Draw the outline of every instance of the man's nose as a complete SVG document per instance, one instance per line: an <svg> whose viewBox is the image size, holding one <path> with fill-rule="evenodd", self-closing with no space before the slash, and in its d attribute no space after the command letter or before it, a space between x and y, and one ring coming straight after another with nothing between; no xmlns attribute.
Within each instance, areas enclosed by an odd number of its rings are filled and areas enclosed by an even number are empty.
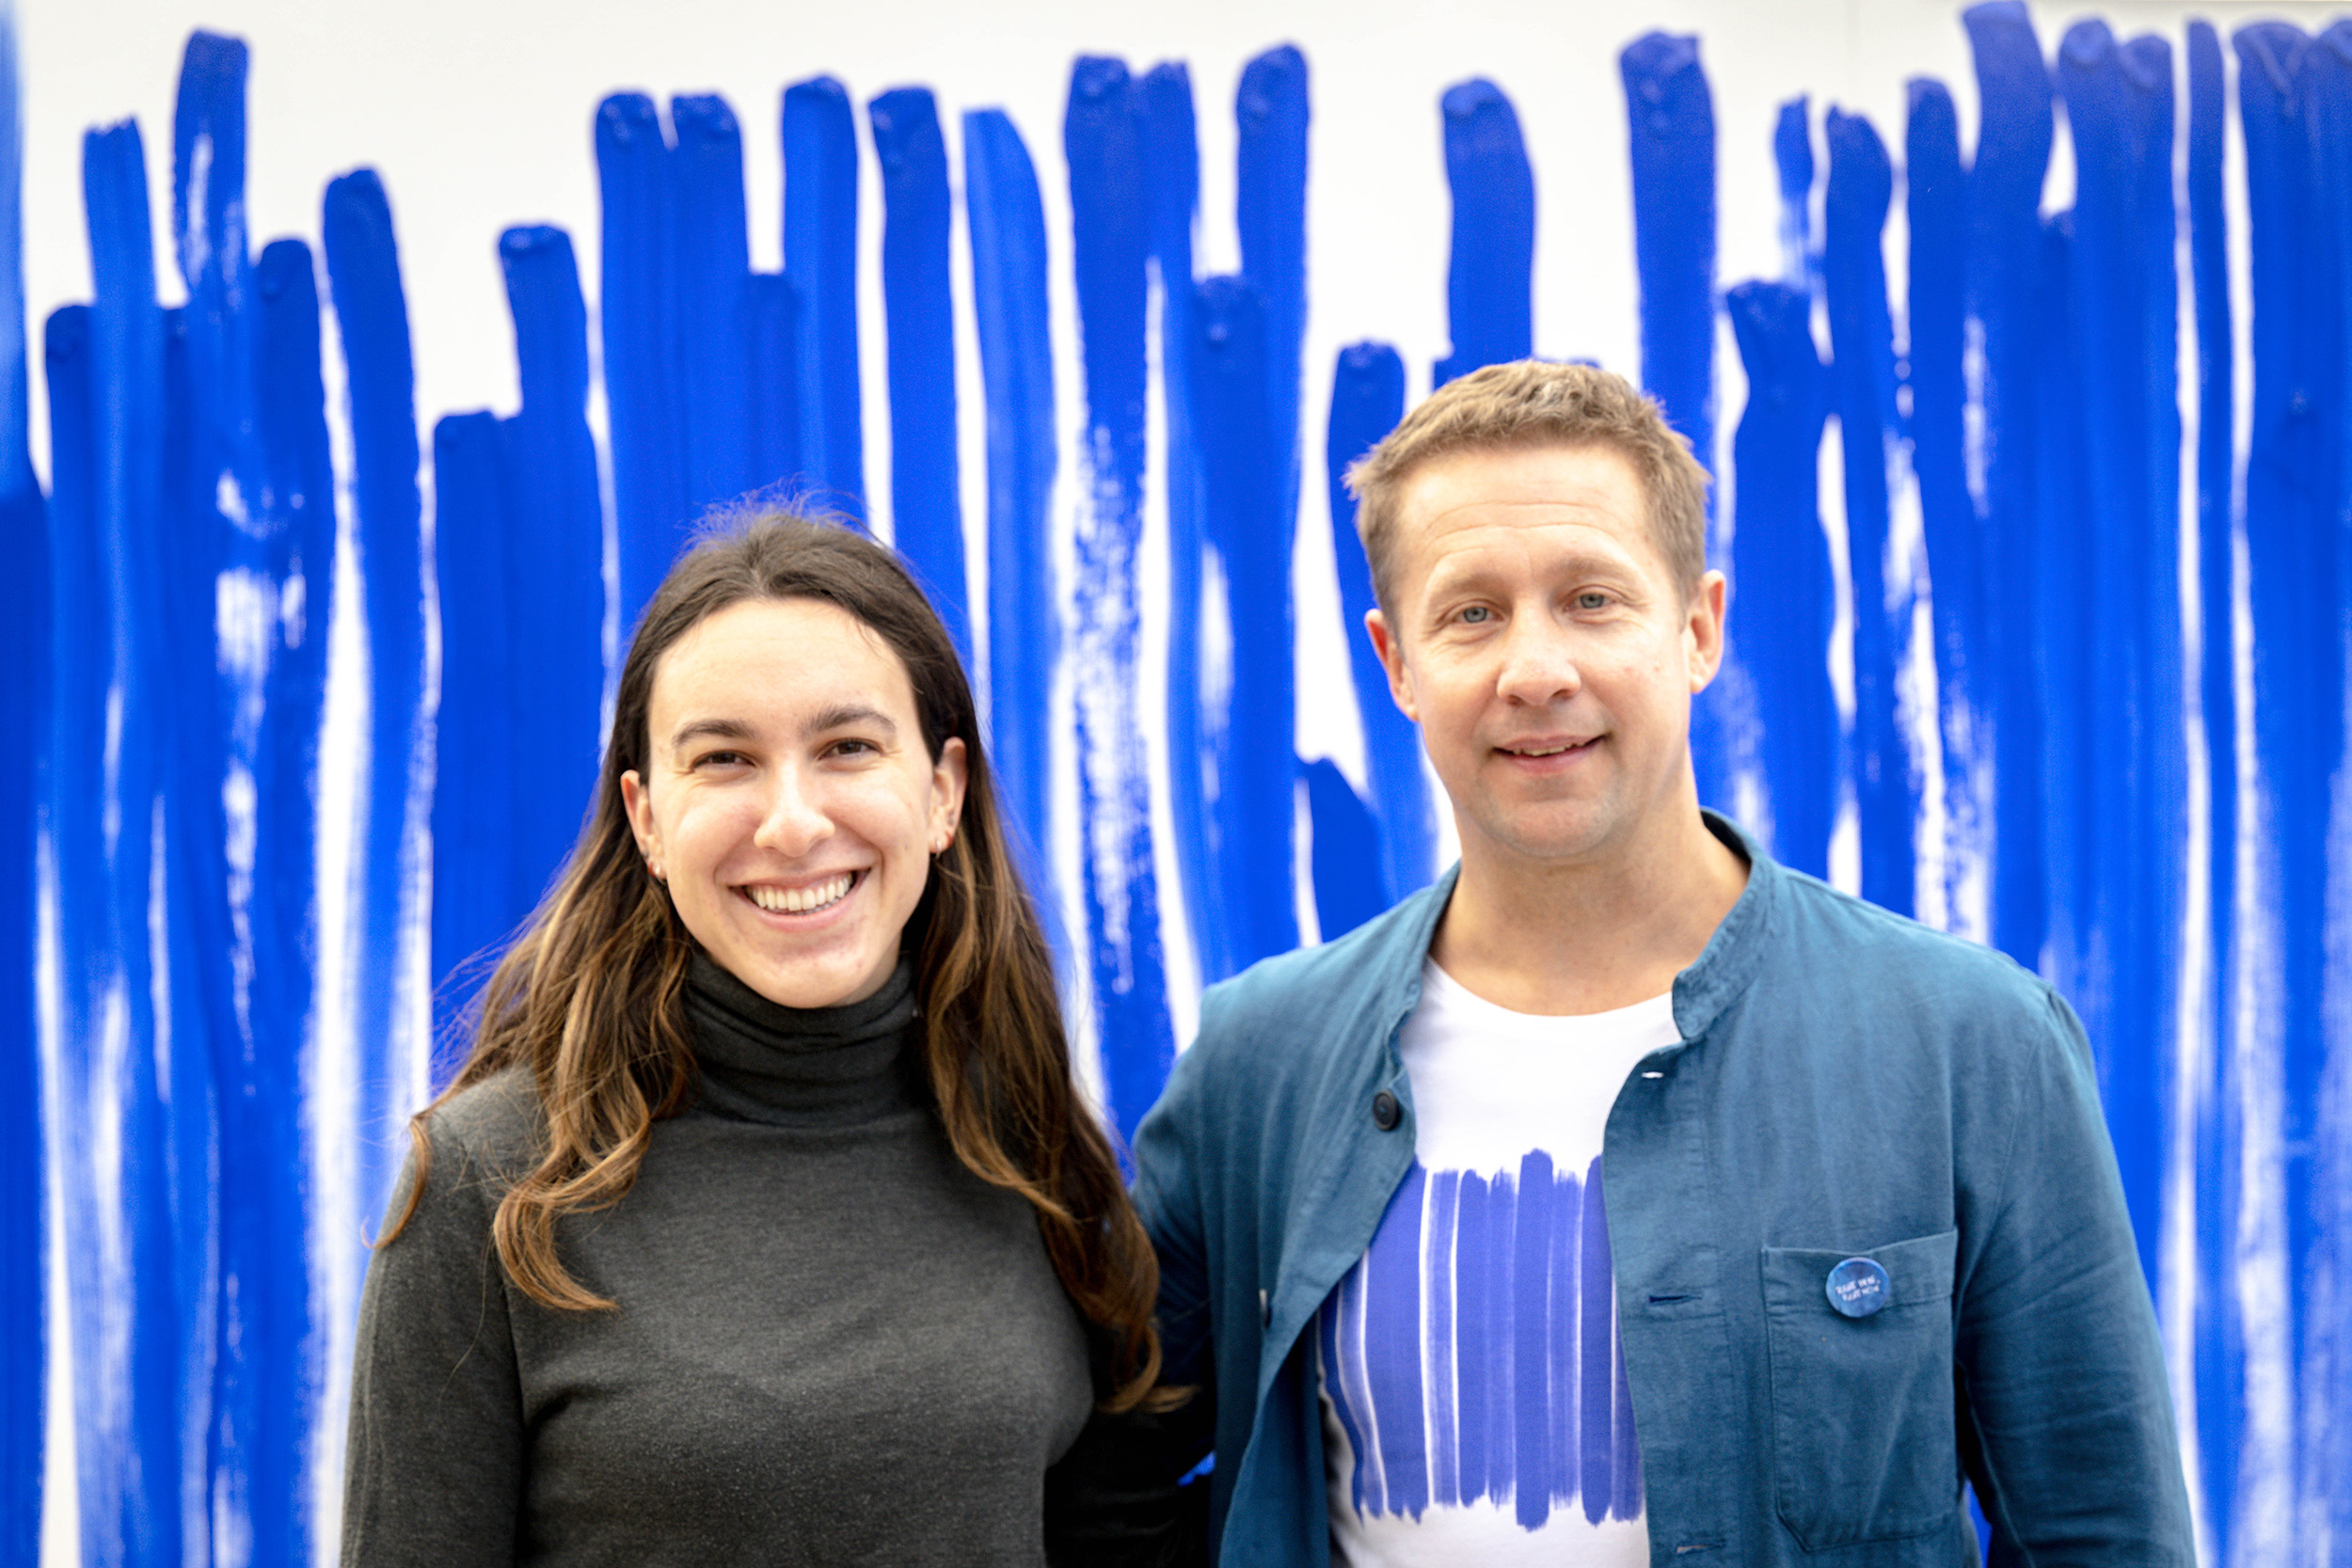
<svg viewBox="0 0 2352 1568"><path fill-rule="evenodd" d="M1538 706L1575 696L1581 688L1581 677L1572 636L1550 616L1523 613L1516 617L1502 648L1502 666L1498 673L1498 693L1510 702Z"/></svg>
<svg viewBox="0 0 2352 1568"><path fill-rule="evenodd" d="M810 851L827 836L832 828L819 798L809 788L809 783L797 768L787 768L777 770L754 842L759 846L795 859Z"/></svg>

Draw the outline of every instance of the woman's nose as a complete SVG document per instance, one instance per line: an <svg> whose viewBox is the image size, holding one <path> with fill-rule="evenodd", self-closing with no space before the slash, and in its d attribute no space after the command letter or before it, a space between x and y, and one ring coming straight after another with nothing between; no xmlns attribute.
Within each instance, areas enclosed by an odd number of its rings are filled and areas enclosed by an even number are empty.
<svg viewBox="0 0 2352 1568"><path fill-rule="evenodd" d="M778 771L754 840L760 847L794 858L809 852L830 833L830 818L797 770L788 768Z"/></svg>

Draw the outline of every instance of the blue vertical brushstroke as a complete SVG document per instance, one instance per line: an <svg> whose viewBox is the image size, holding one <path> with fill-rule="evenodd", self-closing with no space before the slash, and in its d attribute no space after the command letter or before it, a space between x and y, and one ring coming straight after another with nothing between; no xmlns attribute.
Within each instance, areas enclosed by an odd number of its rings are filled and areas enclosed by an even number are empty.
<svg viewBox="0 0 2352 1568"><path fill-rule="evenodd" d="M1548 1401L1550 1413L1549 1441L1554 1462L1552 1501L1562 1505L1575 1498L1581 1478L1581 1411L1578 1398L1581 1359L1581 1320L1582 1292L1581 1267L1584 1188L1579 1172L1568 1170L1555 1173L1561 1189L1554 1201L1549 1270L1552 1289L1549 1357Z"/></svg>
<svg viewBox="0 0 2352 1568"><path fill-rule="evenodd" d="M49 785L50 575L47 511L31 462L27 429L28 386L22 259L22 119L13 13L0 13L0 546L12 567L0 581L0 669L11 673L0 685L0 752L22 760L0 783L0 863L22 868L0 908L0 1342L13 1347L0 1376L0 1560L27 1563L38 1560L42 1506L48 1335L45 1322L47 1189L41 1134L40 1045L35 979L38 942L40 816Z"/></svg>
<svg viewBox="0 0 2352 1568"><path fill-rule="evenodd" d="M322 217L326 261L344 357L352 451L353 532L369 648L368 751L354 851L352 1009L357 1052L358 1203L363 1215L379 1213L399 1159L401 1124L408 1113L405 1049L395 1031L411 1026L400 992L411 905L413 843L409 829L423 784L422 697L424 636L418 443L409 326L391 212L375 171L363 168L329 182Z"/></svg>
<svg viewBox="0 0 2352 1568"><path fill-rule="evenodd" d="M852 109L844 85L831 76L819 76L789 87L784 94L781 129L786 177L783 223L785 265L798 303L799 403L803 427L802 457L809 477L827 501L863 526L866 516L856 306L857 150Z"/></svg>
<svg viewBox="0 0 2352 1568"><path fill-rule="evenodd" d="M746 418L750 481L754 487L796 486L803 473L798 372L799 303L789 279L780 274L753 273L746 282L743 330L748 356Z"/></svg>
<svg viewBox="0 0 2352 1568"><path fill-rule="evenodd" d="M516 819L518 799L513 761L534 753L510 741L518 702L510 616L518 595L509 578L507 538L513 529L500 421L494 414L481 412L442 418L434 429L435 564L441 628L440 691L437 711L436 763L439 777L464 785L436 789L430 817L433 863L430 965L435 990L435 1078L453 1071L468 1049L467 1013L488 972L490 958L529 907L517 907Z"/></svg>
<svg viewBox="0 0 2352 1568"><path fill-rule="evenodd" d="M1223 717L1203 715L1204 647L1211 637L1225 639L1230 617L1223 600L1216 605L1222 618L1204 626L1204 581L1208 565L1203 462L1195 406L1194 244L1198 217L1200 169L1194 101L1188 71L1183 62L1163 62L1134 84L1135 109L1141 125L1146 182L1148 275L1158 311L1158 352L1167 448L1163 467L1168 538L1168 617L1166 717L1170 824L1178 863L1193 871L1182 879L1188 923L1204 974L1231 972L1216 951L1226 934L1209 803L1214 795L1216 754L1209 737Z"/></svg>
<svg viewBox="0 0 2352 1568"><path fill-rule="evenodd" d="M1506 1179L1499 1175L1492 1183L1473 1171L1459 1176L1454 1254L1456 1432L1458 1465L1455 1489L1440 1495L1439 1501L1458 1505L1476 1503L1488 1497L1490 1465L1497 1448L1508 1454L1508 1432L1497 1432L1492 1418L1497 1406L1506 1407L1511 1380L1508 1340L1499 1343L1495 1329L1504 1321L1509 1296L1506 1255L1494 1239L1506 1209Z"/></svg>
<svg viewBox="0 0 2352 1568"><path fill-rule="evenodd" d="M2313 675L2336 684L2312 691L2313 708L2327 710L2301 738L2321 838L2277 838L2319 887L2317 930L2288 933L2289 989L2302 968L2313 992L2305 1004L2315 1028L2288 1034L2283 1083L2288 1105L2290 1275L2304 1291L2296 1335L2297 1490L2307 1550L2352 1531L2352 1489L2344 1481L2352 1449L2344 1423L2352 1417L2352 1337L2339 1305L2352 1292L2352 1244L2344 1240L2343 1217L2352 1211L2352 1147L2338 1111L2352 1077L2352 1029L2347 1029L2344 965L2330 949L2352 909L2343 880L2352 844L2345 809L2344 702L2348 610L2352 610L2352 386L2347 386L2347 293L2352 287L2352 20L2338 19L2310 40L2298 64L2296 83L2309 169L2307 228L2298 238L2302 314L2298 336L2309 357L2298 413L2312 425L2314 463L2302 475L2318 548L2304 551L2305 597L2331 644L2332 661Z"/></svg>
<svg viewBox="0 0 2352 1568"><path fill-rule="evenodd" d="M1481 77L1448 87L1440 101L1446 169L1452 197L1452 225L1448 281L1448 306L1452 353L1434 367L1433 386L1441 386L1486 365L1518 360L1534 353L1532 283L1535 228L1534 182L1515 107L1498 86Z"/></svg>
<svg viewBox="0 0 2352 1568"><path fill-rule="evenodd" d="M1216 768L1209 813L1215 893L1208 920L1195 931L1204 982L1214 983L1298 943L1294 894L1295 784L1291 528L1279 510L1281 494L1269 410L1263 304L1253 286L1242 278L1215 277L1195 286L1188 356L1207 542L1222 570L1228 630L1224 712L1203 706L1203 740Z"/></svg>
<svg viewBox="0 0 2352 1568"><path fill-rule="evenodd" d="M548 890L582 828L599 765L604 603L601 500L587 408L589 379L585 309L571 241L561 229L536 226L506 230L498 245L515 330L521 407L502 427L508 499L503 539L510 659L493 678L509 696L512 727L499 741L532 764L511 790L511 926L520 921ZM714 327L729 353L713 354L716 362L742 364L741 340L729 322Z"/></svg>
<svg viewBox="0 0 2352 1568"><path fill-rule="evenodd" d="M1514 1274L1519 1297L1514 1316L1512 1420L1514 1463L1509 1480L1518 1521L1523 1528L1537 1528L1550 1513L1550 1482L1556 1462L1550 1450L1550 1422L1546 1402L1531 1395L1552 1386L1549 1360L1551 1348L1549 1298L1539 1312L1531 1298L1549 1286L1554 1229L1560 1219L1559 1196L1551 1158L1542 1150L1533 1150L1521 1158L1517 1183L1518 1203L1513 1239Z"/></svg>
<svg viewBox="0 0 2352 1568"><path fill-rule="evenodd" d="M1775 123L1773 150L1781 209L1780 236L1783 253L1783 282L1793 288L1808 289L1815 270L1811 231L1810 204L1816 171L1809 132L1808 99L1802 94L1781 104Z"/></svg>
<svg viewBox="0 0 2352 1568"><path fill-rule="evenodd" d="M1661 406L1670 425L1690 441L1693 454L1711 476L1715 467L1713 367L1716 219L1715 132L1711 95L1695 38L1651 32L1626 47L1619 58L1629 121L1640 323L1641 385ZM1699 799L1712 804L1736 799L1736 775L1749 738L1740 707L1746 672L1731 661L1692 708L1692 751ZM1717 542L1710 525L1710 555Z"/></svg>
<svg viewBox="0 0 2352 1568"><path fill-rule="evenodd" d="M53 1102L75 1114L87 1103L101 1053L97 1048L111 941L105 882L106 718L112 615L98 530L98 431L90 306L58 309L45 323L44 356L51 434L50 721L42 806L53 858L59 974ZM57 1145L60 1212L68 1235L97 1234L99 1196L91 1162L97 1136L82 1115L71 1114L49 1132ZM106 1308L108 1283L87 1249L66 1248L62 1254L70 1299L78 1321L94 1323ZM109 1413L101 1390L85 1376L73 1386L77 1445ZM103 1476L79 1476L77 1506L111 1538Z"/></svg>
<svg viewBox="0 0 2352 1568"><path fill-rule="evenodd" d="M2184 803L2178 514L2180 428L2171 399L2176 374L2171 68L2169 46L2153 38L2120 46L2103 22L2074 24L2060 43L2058 73L2077 157L2074 311L2084 374L2089 552L2106 586L2088 600L2088 619L2100 667L2097 702L2089 705L2086 739L2098 767L2089 817L2090 936L2104 971L2085 990L2086 1020L2143 1264L2153 1279L2157 1260L2173 1045L2171 979L2178 968L2179 884L2188 825Z"/></svg>
<svg viewBox="0 0 2352 1568"><path fill-rule="evenodd" d="M1367 1254L1367 1269L1391 1283L1370 1292L1363 1316L1366 1344L1399 1347L1405 1354L1368 1357L1368 1386L1377 1418L1385 1476L1382 1488L1387 1511L1418 1518L1432 1501L1420 1354L1422 1290L1422 1236L1429 1174L1417 1161L1391 1201L1391 1214L1405 1222L1392 1226L1383 1221Z"/></svg>
<svg viewBox="0 0 2352 1568"><path fill-rule="evenodd" d="M2233 1229L2241 1196L2234 1151L2240 1136L2234 1075L2238 797L2237 719L2234 658L2234 351L2225 197L2226 86L2219 39L2210 23L2192 21L2187 29L2186 193L2197 351L2198 430L2196 467L2201 652L2198 686L2207 763L2210 1005L2201 1022L2213 1043L2211 1074L2200 1087L2196 1139L2198 1260L2194 1399L2206 1521L2222 1561L2229 1561L2236 1492L2226 1461L2239 1451L2244 1379L2242 1337L2233 1306L2234 1249L2220 1243Z"/></svg>
<svg viewBox="0 0 2352 1568"><path fill-rule="evenodd" d="M1695 38L1652 32L1628 46L1620 56L1630 136L1643 387L1662 404L1671 425L1689 439L1700 463L1712 471L1715 201L1715 132L1711 95Z"/></svg>
<svg viewBox="0 0 2352 1568"><path fill-rule="evenodd" d="M1265 51L1245 65L1236 93L1236 223L1243 276L1258 293L1264 327L1268 431L1279 490L1278 510L1286 531L1295 530L1300 485L1299 436L1301 360L1307 314L1306 277L1309 103L1309 69L1298 48L1286 44Z"/></svg>
<svg viewBox="0 0 2352 1568"><path fill-rule="evenodd" d="M2039 967L2048 921L2042 846L2040 672L2034 634L2036 538L2033 366L2047 331L2036 314L2042 247L2039 205L2053 137L2052 87L2023 0L1987 0L1963 13L1974 54L1981 111L1976 157L1968 177L1965 281L1969 311L1983 346L1980 393L1983 546L1979 581L1988 586L1985 600L1995 820L1991 932L1994 945L2029 968Z"/></svg>
<svg viewBox="0 0 2352 1568"><path fill-rule="evenodd" d="M599 318L609 422L618 560L619 624L625 643L642 609L681 546L694 508L688 483L675 306L672 158L653 101L643 94L625 93L604 99L594 121L601 202L601 272Z"/></svg>
<svg viewBox="0 0 2352 1568"><path fill-rule="evenodd" d="M1063 131L1073 214L1073 245L1086 401L1087 496L1077 535L1077 737L1090 973L1109 1104L1121 1133L1128 1134L1159 1091L1174 1054L1161 950L1145 756L1135 718L1140 633L1136 577L1145 461L1147 234L1142 138L1123 62L1084 55L1073 66Z"/></svg>
<svg viewBox="0 0 2352 1568"><path fill-rule="evenodd" d="M1861 894L1874 903L1906 915L1914 910L1915 860L1913 836L1918 799L1896 696L1898 673L1910 628L1910 594L1890 594L1886 574L1890 527L1890 449L1898 429L1892 327L1886 298L1882 236L1892 196L1892 167L1882 140L1866 119L1832 109L1824 132L1829 152L1823 264L1833 357L1832 390L1840 431L1850 578L1852 587L1855 712L1852 754L1861 852Z"/></svg>
<svg viewBox="0 0 2352 1568"><path fill-rule="evenodd" d="M964 179L973 270L975 315L986 410L989 591L988 696L994 770L1010 818L1020 829L1032 876L1042 878L1051 836L1052 681L1058 652L1059 609L1052 573L1051 499L1057 461L1044 222L1034 166L1010 119L1000 110L968 111L963 119Z"/></svg>
<svg viewBox="0 0 2352 1568"><path fill-rule="evenodd" d="M1967 468L1966 266L1969 230L1955 106L1944 83L1921 77L1909 82L1904 182L1908 231L1906 301L1911 450L1931 584L1931 610L1938 685L1947 824L1947 908L1959 915L1980 871L1992 800L1984 797L1991 758L1982 581L1986 561L1977 506L1969 492Z"/></svg>
<svg viewBox="0 0 2352 1568"><path fill-rule="evenodd" d="M277 667L288 652L286 603L302 598L300 480L278 484L263 424L263 350L272 347L262 280L248 261L244 214L246 52L241 41L197 32L188 42L175 119L174 237L190 296L177 339L186 388L170 399L187 442L166 539L176 683L172 830L175 972L173 1053L175 1075L194 1055L183 997L206 1012L219 1118L217 1147L199 1136L200 1095L175 1087L173 1119L192 1187L217 1185L218 1305L191 1314L191 1323L218 1325L191 1354L191 1371L214 1383L213 1475L199 1453L190 1479L208 1492L212 1526L266 1564L309 1559L306 1405L317 1381L309 1299L307 1173L285 1169L302 1136L301 1073L310 988L282 972L307 966L308 886L315 872L307 834L289 843L283 816L307 825L314 813L308 774L278 766L291 724L315 724L314 680L287 689ZM212 1298L215 1281L183 1259L187 1296ZM239 816L224 818L224 780ZM316 380L315 322L308 344Z"/></svg>
<svg viewBox="0 0 2352 1568"><path fill-rule="evenodd" d="M1356 701L1363 734L1369 801L1381 834L1379 895L1384 906L1425 884L1435 872L1435 833L1417 727L1393 704L1385 670L1363 625L1376 604L1370 568L1356 524L1357 504L1344 483L1345 470L1400 421L1406 400L1406 371L1401 356L1386 343L1361 342L1341 350L1335 364L1326 447L1332 546Z"/></svg>
<svg viewBox="0 0 2352 1568"><path fill-rule="evenodd" d="M1615 1319L1613 1282L1599 1156L1595 1157L1584 1177L1579 1279L1580 1489L1586 1520L1596 1524L1607 1515L1613 1494L1615 1456L1612 1403Z"/></svg>
<svg viewBox="0 0 2352 1568"><path fill-rule="evenodd" d="M1811 335L1809 293L1786 285L1753 280L1728 290L1725 301L1748 383L1747 402L1734 437L1734 462L1740 478L1731 563L1739 593L1730 623L1753 687L1759 728L1756 749L1765 796L1771 849L1781 862L1818 877L1827 876L1829 843L1836 815L1840 731L1828 661L1835 612L1834 570L1819 513L1819 455L1829 401L1829 381Z"/></svg>
<svg viewBox="0 0 2352 1568"><path fill-rule="evenodd" d="M1342 1323L1365 1297L1364 1277L1372 1265L1363 1262L1335 1288L1317 1315L1317 1343L1326 1389L1355 1460L1351 1481L1352 1502L1359 1513L1384 1506L1381 1492L1387 1478L1381 1467L1370 1462L1375 1449L1367 1437L1368 1424L1359 1421L1354 1402L1345 1396L1343 1376L1346 1362L1340 1333ZM1376 1410L1367 1413L1367 1421L1376 1418Z"/></svg>
<svg viewBox="0 0 2352 1568"><path fill-rule="evenodd" d="M1457 1394L1458 1327L1455 1310L1456 1291L1451 1249L1430 1248L1424 1288L1428 1303L1425 1332L1430 1364L1427 1385L1431 1465L1430 1500L1433 1505L1457 1504L1461 1494L1459 1400ZM1462 1172L1447 1170L1431 1173L1428 1183L1430 1197L1425 1223L1432 1236L1458 1237Z"/></svg>
<svg viewBox="0 0 2352 1568"><path fill-rule="evenodd" d="M672 99L671 120L675 145L667 159L674 182L670 213L675 237L673 266L682 461L687 499L691 513L736 499L758 484L751 461L749 357L744 335L750 271L741 140L737 119L723 99L714 95L680 95Z"/></svg>
<svg viewBox="0 0 2352 1568"><path fill-rule="evenodd" d="M2317 53L2300 31L2284 23L2255 23L2234 33L2246 158L2251 277L2252 420L2245 483L2248 590L2251 617L2256 778L2247 781L2262 800L2271 855L2265 889L2276 929L2278 1001L2268 1011L2282 1081L2286 1278L2308 1282L2320 1228L2313 1209L2317 1097L2326 1048L2326 935L2331 779L2343 756L2342 651L2334 599L2342 546L2331 513L2342 324L2314 171L2311 127ZM2302 1373L2311 1328L2308 1312L2290 1313L2292 1365Z"/></svg>
<svg viewBox="0 0 2352 1568"><path fill-rule="evenodd" d="M882 282L887 328L894 546L921 580L967 664L974 655L967 594L958 458L953 309L949 277L951 203L946 155L934 99L928 88L898 88L875 98L867 106L883 191Z"/></svg>
<svg viewBox="0 0 2352 1568"><path fill-rule="evenodd" d="M150 559L162 617L151 637L153 714L124 719L155 726L162 761L152 818L156 859L151 863L147 927L155 956L157 1080L172 1237L171 1261L181 1402L179 1490L183 1537L190 1551L207 1551L211 1526L240 1532L251 1523L240 1412L220 1402L223 1394L252 1401L251 1367L221 1353L224 1334L247 1330L228 1292L266 1269L250 1225L256 1169L276 1164L276 1153L256 1150L222 1092L249 1075L251 1053L245 1031L251 948L231 940L225 800L231 788L223 728L230 680L259 697L257 616L220 611L217 588L230 525L217 500L239 512L233 477L207 471L196 440L209 412L192 371L193 307L166 310L158 501L135 547ZM224 1279L224 1264L241 1270L241 1278ZM225 1132L242 1147L223 1148Z"/></svg>
<svg viewBox="0 0 2352 1568"><path fill-rule="evenodd" d="M113 1000L92 996L88 1018L120 1017L122 1035L104 1025L65 1045L68 1052L94 1047L91 1069L115 1078L85 1110L116 1117L92 1142L113 1148L111 1166L89 1168L93 1204L114 1207L123 1243L119 1278L86 1266L80 1294L86 1321L123 1323L119 1363L102 1351L76 1360L81 1518L87 1550L134 1560L177 1559L182 1537L183 1336L169 1133L156 1067L151 917L155 811L163 783L163 594L152 547L162 505L164 321L156 303L144 151L135 122L87 134L83 172L95 295L88 319L92 506L108 632L105 701L120 718L111 757L81 785L102 780L104 817L98 865L59 861L61 881L100 871L104 912L89 935L103 944L91 966Z"/></svg>
<svg viewBox="0 0 2352 1568"><path fill-rule="evenodd" d="M1338 766L1326 757L1300 765L1307 784L1311 833L1311 874L1320 940L1329 942L1360 925L1388 907L1378 825Z"/></svg>

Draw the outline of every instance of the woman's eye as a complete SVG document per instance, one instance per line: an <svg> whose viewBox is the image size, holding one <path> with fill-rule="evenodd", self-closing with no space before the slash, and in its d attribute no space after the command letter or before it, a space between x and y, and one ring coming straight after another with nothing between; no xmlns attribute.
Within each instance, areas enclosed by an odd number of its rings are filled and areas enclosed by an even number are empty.
<svg viewBox="0 0 2352 1568"><path fill-rule="evenodd" d="M839 756L853 756L874 752L877 749L871 741L856 738L846 738L834 743L827 749L828 754Z"/></svg>
<svg viewBox="0 0 2352 1568"><path fill-rule="evenodd" d="M703 755L695 760L695 768L739 766L748 760L741 752L733 751L716 751Z"/></svg>

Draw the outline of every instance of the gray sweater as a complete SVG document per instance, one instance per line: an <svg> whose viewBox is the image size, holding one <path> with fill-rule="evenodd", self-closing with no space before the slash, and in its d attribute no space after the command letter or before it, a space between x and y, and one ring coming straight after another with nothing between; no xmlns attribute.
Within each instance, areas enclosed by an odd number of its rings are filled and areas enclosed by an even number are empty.
<svg viewBox="0 0 2352 1568"><path fill-rule="evenodd" d="M354 1378L342 1547L345 1565L1042 1563L1045 1473L1087 1423L1092 1397L1083 1323L1057 1280L1027 1204L974 1178L953 1156L918 1075L912 988L905 970L869 1002L805 1013L777 1007L699 958L689 1000L704 1089L692 1110L657 1125L637 1183L614 1208L558 1222L559 1255L581 1284L619 1304L612 1312L558 1312L534 1304L506 1278L489 1241L498 1197L542 1147L542 1122L528 1078L509 1071L458 1095L431 1118L434 1163L416 1216L372 1261L363 1296ZM391 1204L405 1205L413 1165Z"/></svg>

